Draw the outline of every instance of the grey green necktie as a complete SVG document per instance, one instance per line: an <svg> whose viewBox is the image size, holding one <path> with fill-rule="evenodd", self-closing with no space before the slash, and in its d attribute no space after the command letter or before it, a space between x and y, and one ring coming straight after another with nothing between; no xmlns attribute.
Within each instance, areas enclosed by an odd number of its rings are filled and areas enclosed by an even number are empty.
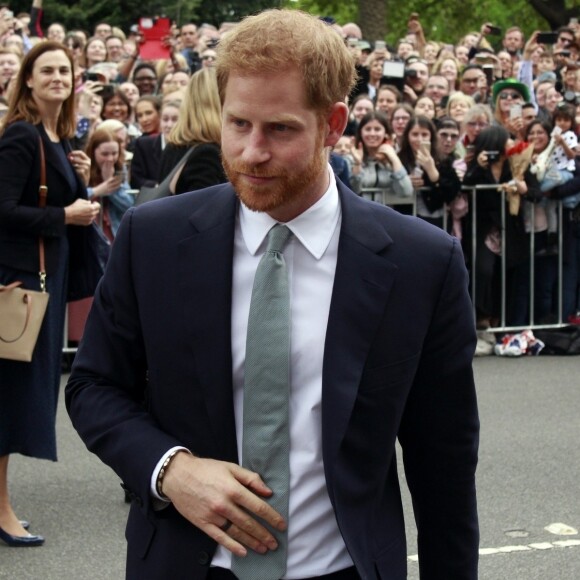
<svg viewBox="0 0 580 580"><path fill-rule="evenodd" d="M291 234L290 229L277 223L269 232L267 249L258 266L253 285L248 324L245 365L242 458L242 466L258 473L273 492L272 497L267 499L268 503L287 520L289 496L289 421L288 417L289 399L290 343L290 305L287 270L282 251ZM278 549L262 555L250 549L246 558L232 557L232 571L241 580L279 580L286 572L287 546L287 532L282 533L269 528L278 541Z"/></svg>

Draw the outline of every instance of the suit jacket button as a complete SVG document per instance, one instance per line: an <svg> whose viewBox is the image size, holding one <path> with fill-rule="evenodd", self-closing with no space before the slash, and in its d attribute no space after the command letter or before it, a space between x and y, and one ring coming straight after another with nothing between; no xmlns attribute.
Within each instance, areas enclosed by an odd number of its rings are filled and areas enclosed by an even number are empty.
<svg viewBox="0 0 580 580"><path fill-rule="evenodd" d="M210 560L210 557L208 553L204 551L202 551L198 553L198 563L201 565L205 565L209 564Z"/></svg>

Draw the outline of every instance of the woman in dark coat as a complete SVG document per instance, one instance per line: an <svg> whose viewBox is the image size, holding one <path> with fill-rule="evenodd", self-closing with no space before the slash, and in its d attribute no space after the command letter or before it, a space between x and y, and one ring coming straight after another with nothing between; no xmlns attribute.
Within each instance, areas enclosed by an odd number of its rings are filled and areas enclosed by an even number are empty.
<svg viewBox="0 0 580 580"><path fill-rule="evenodd" d="M194 74L189 81L185 96L181 104L179 120L170 133L167 145L163 152L160 169L159 184L180 161L190 148L194 147L184 166L172 180L171 189L173 193L177 194L204 188L226 182L226 177L222 167L220 150L221 142L221 108L214 69L204 68Z"/></svg>
<svg viewBox="0 0 580 580"><path fill-rule="evenodd" d="M75 132L73 61L68 49L55 42L43 42L32 48L24 60L3 126L0 143L0 284L5 285L21 280L23 288L39 290L39 236L45 240L46 284L49 295L48 307L30 363L0 360L0 539L12 547L40 545L45 541L41 536L28 534L14 513L9 502L7 480L8 459L11 453L19 453L32 457L56 460L55 422L59 384L67 289L67 273L75 264L73 255L84 243L86 229L98 214L100 205L87 201L84 180L88 179L90 161L83 152L71 150L67 141ZM41 139L46 159L47 207L39 208L40 165L40 143ZM69 261L69 247L72 251Z"/></svg>

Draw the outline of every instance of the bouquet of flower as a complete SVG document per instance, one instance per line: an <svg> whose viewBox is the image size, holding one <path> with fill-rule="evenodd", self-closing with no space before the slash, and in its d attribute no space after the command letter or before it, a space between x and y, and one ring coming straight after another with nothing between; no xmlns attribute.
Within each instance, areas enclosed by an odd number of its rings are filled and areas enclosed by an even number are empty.
<svg viewBox="0 0 580 580"><path fill-rule="evenodd" d="M511 173L514 180L522 181L524 178L524 174L530 165L533 153L533 146L529 142L521 141L506 151L506 154L510 164ZM520 197L515 186L506 188L506 192L509 205L509 210L511 215L518 215L520 206Z"/></svg>

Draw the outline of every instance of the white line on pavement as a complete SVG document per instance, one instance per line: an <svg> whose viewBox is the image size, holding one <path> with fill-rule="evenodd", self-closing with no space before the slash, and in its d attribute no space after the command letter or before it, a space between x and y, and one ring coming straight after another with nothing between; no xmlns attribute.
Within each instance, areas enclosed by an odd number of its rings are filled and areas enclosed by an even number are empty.
<svg viewBox="0 0 580 580"><path fill-rule="evenodd" d="M565 540L550 542L533 543L526 545L509 545L496 548L483 548L479 550L479 555L488 555L500 553L522 552L527 551L532 552L536 550L544 550L557 548L580 547L580 540L573 539L575 540ZM408 557L408 561L418 562L418 555L412 555Z"/></svg>

